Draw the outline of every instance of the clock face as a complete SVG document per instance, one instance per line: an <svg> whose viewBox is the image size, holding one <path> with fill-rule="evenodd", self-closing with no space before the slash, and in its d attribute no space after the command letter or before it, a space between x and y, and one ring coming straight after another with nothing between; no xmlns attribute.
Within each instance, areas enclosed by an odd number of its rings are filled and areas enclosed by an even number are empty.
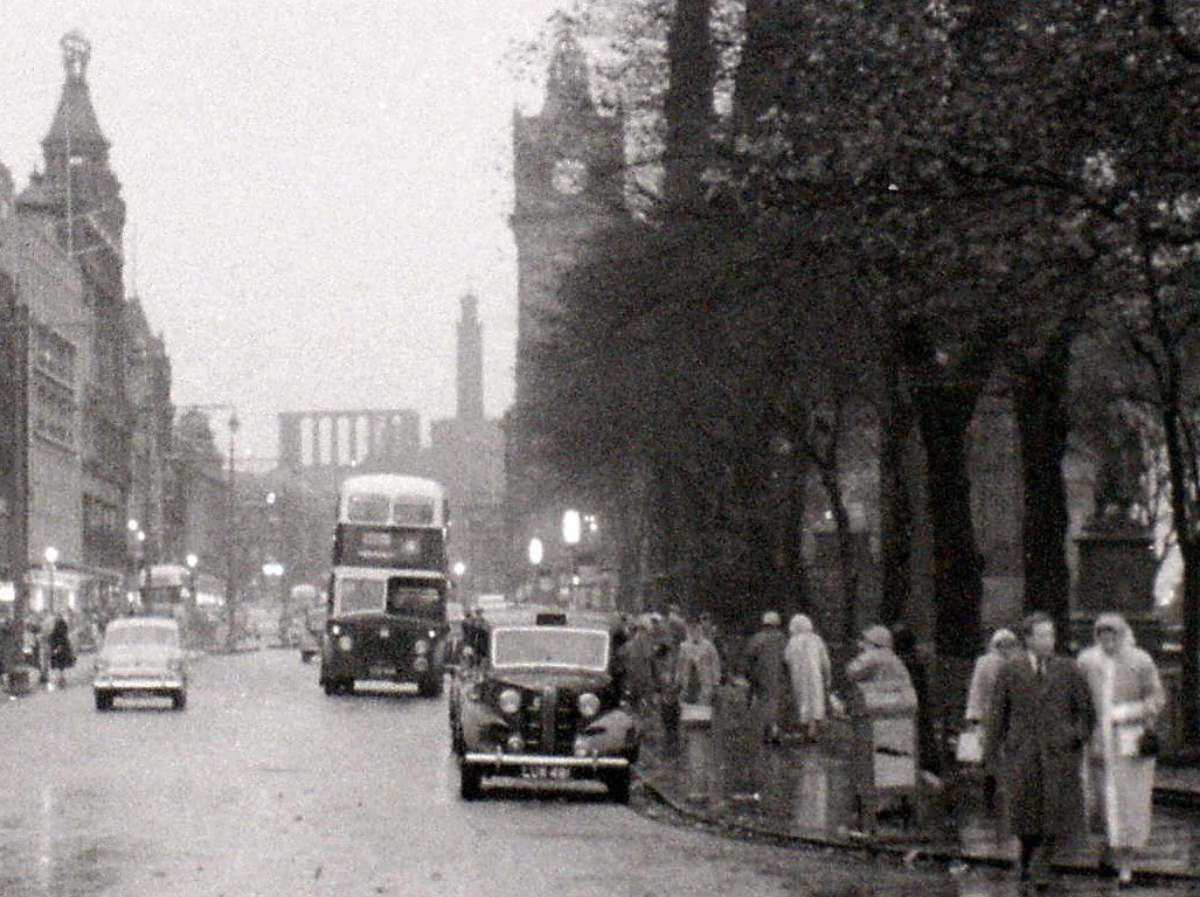
<svg viewBox="0 0 1200 897"><path fill-rule="evenodd" d="M555 190L566 195L576 195L583 191L586 185L588 172L587 167L583 162L570 158L561 158L555 162L552 178L552 184Z"/></svg>

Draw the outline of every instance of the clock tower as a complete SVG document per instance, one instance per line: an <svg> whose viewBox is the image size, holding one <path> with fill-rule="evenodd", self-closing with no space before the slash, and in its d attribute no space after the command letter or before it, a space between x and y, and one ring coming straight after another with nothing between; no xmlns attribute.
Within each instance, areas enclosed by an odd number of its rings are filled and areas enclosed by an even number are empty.
<svg viewBox="0 0 1200 897"><path fill-rule="evenodd" d="M518 254L518 337L516 361L516 401L519 406L528 393L526 358L538 334L538 313L555 307L560 278L578 259L592 236L627 214L624 193L625 167L623 116L601 114L592 99L586 57L565 22L559 28L551 63L543 108L537 116L514 115L514 159L515 203L511 221Z"/></svg>
<svg viewBox="0 0 1200 897"><path fill-rule="evenodd" d="M560 21L550 64L544 104L537 116L513 115L515 200L511 220L518 256L518 330L515 372L515 402L506 422L505 462L507 502L506 513L510 558L524 557L531 537L538 536L553 545L565 497L547 494L547 479L532 461L528 405L535 371L529 360L539 338L541 315L557 307L561 279L582 256L595 235L629 215L625 200L624 118L619 114L602 114L593 101L586 57L564 19ZM511 578L513 584L524 582L529 569L524 567ZM564 560L550 555L545 561L552 566Z"/></svg>

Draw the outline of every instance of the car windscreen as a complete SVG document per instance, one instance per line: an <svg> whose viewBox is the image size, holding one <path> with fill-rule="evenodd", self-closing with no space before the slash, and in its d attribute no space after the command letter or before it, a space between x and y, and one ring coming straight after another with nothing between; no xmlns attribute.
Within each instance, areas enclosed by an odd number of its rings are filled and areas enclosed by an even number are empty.
<svg viewBox="0 0 1200 897"><path fill-rule="evenodd" d="M418 582L401 578L393 578L388 581L387 600L387 609L389 613L405 615L440 621L444 619L446 611L443 591L434 583Z"/></svg>
<svg viewBox="0 0 1200 897"><path fill-rule="evenodd" d="M177 646L179 642L179 634L177 629L171 627L157 626L118 626L109 628L106 632L104 638L105 645L119 646L132 645L157 645L167 647Z"/></svg>
<svg viewBox="0 0 1200 897"><path fill-rule="evenodd" d="M525 666L558 666L601 671L607 668L609 642L608 633L600 630L571 629L547 627L495 629L492 644L492 663L494 667Z"/></svg>
<svg viewBox="0 0 1200 897"><path fill-rule="evenodd" d="M367 611L381 611L384 603L384 583L378 579L343 578L337 581L338 612L343 614Z"/></svg>

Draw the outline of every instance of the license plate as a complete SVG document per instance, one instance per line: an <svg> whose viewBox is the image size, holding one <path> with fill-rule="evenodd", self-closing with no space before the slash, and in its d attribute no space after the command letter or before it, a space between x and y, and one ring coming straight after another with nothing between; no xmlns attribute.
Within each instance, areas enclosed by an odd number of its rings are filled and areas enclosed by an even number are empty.
<svg viewBox="0 0 1200 897"><path fill-rule="evenodd" d="M563 767L551 767L535 766L526 768L525 775L529 778L540 780L562 781L570 778L570 769Z"/></svg>
<svg viewBox="0 0 1200 897"><path fill-rule="evenodd" d="M372 664L369 670L370 674L375 677L392 677L395 673L395 666L384 664Z"/></svg>

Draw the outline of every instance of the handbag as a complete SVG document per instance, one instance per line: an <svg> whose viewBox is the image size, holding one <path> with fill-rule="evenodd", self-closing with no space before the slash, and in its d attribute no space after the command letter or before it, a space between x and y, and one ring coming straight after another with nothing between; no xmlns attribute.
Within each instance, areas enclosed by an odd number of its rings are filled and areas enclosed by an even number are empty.
<svg viewBox="0 0 1200 897"><path fill-rule="evenodd" d="M1156 757L1160 754L1161 748L1161 744L1160 739L1156 731L1150 728L1147 728L1143 730L1138 743L1138 756L1145 757Z"/></svg>
<svg viewBox="0 0 1200 897"><path fill-rule="evenodd" d="M972 726L959 733L955 748L955 757L957 762L963 764L978 764L983 762L983 735L981 726Z"/></svg>

